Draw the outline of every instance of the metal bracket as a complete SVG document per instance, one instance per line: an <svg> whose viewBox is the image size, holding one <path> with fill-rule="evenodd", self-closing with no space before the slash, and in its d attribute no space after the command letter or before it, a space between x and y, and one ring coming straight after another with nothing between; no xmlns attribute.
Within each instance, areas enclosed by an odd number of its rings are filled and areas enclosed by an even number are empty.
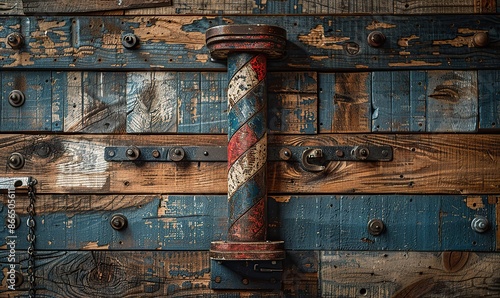
<svg viewBox="0 0 500 298"><path fill-rule="evenodd" d="M210 289L253 290L280 290L281 288L283 268L283 261L278 260L274 261L267 260L265 261L260 260L248 261L227 261L211 259L211 282Z"/></svg>
<svg viewBox="0 0 500 298"><path fill-rule="evenodd" d="M27 188L29 183L32 178L33 177L0 177L0 190L4 190L15 189L21 187L25 187Z"/></svg>

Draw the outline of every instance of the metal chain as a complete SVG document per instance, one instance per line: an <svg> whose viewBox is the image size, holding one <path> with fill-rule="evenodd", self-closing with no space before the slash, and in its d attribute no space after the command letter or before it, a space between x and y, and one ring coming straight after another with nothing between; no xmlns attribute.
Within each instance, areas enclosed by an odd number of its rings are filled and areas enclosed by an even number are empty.
<svg viewBox="0 0 500 298"><path fill-rule="evenodd" d="M27 221L28 231L27 240L29 244L27 251L28 253L28 266L27 271L29 286L29 298L35 298L35 291L36 286L35 281L35 228L36 224L35 219L35 212L36 192L35 185L37 184L37 180L30 177L28 181L28 188L29 206L27 207L28 217Z"/></svg>

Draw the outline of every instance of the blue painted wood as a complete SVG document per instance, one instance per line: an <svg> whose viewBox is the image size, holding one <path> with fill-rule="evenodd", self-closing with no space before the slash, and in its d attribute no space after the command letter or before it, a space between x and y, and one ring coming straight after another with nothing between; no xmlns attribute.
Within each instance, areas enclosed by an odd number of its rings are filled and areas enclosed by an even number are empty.
<svg viewBox="0 0 500 298"><path fill-rule="evenodd" d="M53 71L52 74L52 125L52 131L57 132L63 131L64 127L64 119L65 113L67 106L67 73L63 72L59 72Z"/></svg>
<svg viewBox="0 0 500 298"><path fill-rule="evenodd" d="M482 70L478 72L478 87L479 109L479 129L498 129L500 126L500 70Z"/></svg>
<svg viewBox="0 0 500 298"><path fill-rule="evenodd" d="M319 131L320 133L332 131L333 116L334 106L335 84L335 73L318 73L318 100L319 104L318 111Z"/></svg>
<svg viewBox="0 0 500 298"><path fill-rule="evenodd" d="M176 70L181 69L209 69L223 71L227 69L225 63L210 61L205 44L205 32L208 27L230 23L241 24L263 23L285 27L288 37L287 59L269 62L270 70L311 69L328 71L370 69L490 69L499 67L499 43L492 42L488 47L473 47L470 42L474 32L488 30L491 41L498 40L500 33L497 29L499 21L497 16L472 15L415 16L411 17L382 15L378 16L297 16L292 19L285 16L248 16L207 18L202 16L190 18L182 16L156 17L72 17L66 16L48 17L13 17L0 19L4 29L0 33L0 38L4 38L11 32L19 30L26 36L26 47L21 54L17 50L3 49L0 53L0 65L5 68L72 69L119 69L128 68ZM387 37L387 43L381 48L373 48L367 45L366 36L375 29L382 30ZM142 42L140 48L132 50L122 49L121 36L125 33L135 33ZM354 54L347 53L347 41L359 44L359 52ZM49 48L37 40L48 39Z"/></svg>
<svg viewBox="0 0 500 298"><path fill-rule="evenodd" d="M427 95L428 79L426 71L411 71L410 74L410 117L409 121L410 131L415 132L422 132L426 130L426 109Z"/></svg>
<svg viewBox="0 0 500 298"><path fill-rule="evenodd" d="M24 72L2 72L2 100L0 104L0 131L52 131L52 77L50 71L32 72ZM14 107L10 105L8 101L9 93L14 90L19 90L25 95L25 103L19 107ZM58 115L62 115L58 111Z"/></svg>
<svg viewBox="0 0 500 298"><path fill-rule="evenodd" d="M228 84L227 73L216 72L214 73L203 72L201 75L201 133L207 133L211 134L216 133L227 133L227 86Z"/></svg>
<svg viewBox="0 0 500 298"><path fill-rule="evenodd" d="M285 240L285 248L289 250L395 250L434 251L453 250L492 251L496 249L495 204L488 201L487 196L415 196L378 195L324 196L273 196L269 199L268 214L268 240ZM113 211L95 210L69 214L64 211L39 214L37 218L37 249L50 250L68 249L173 250L208 250L211 241L225 239L227 228L227 196L204 196L172 195L151 199L149 203ZM470 226L472 219L477 216L485 216L492 224L492 228L485 233L480 234L473 231ZM367 224L374 217L383 220L387 229L381 236L373 236L368 233ZM114 231L108 222L115 213L124 214L128 220L128 228L122 231ZM20 237L18 244L19 249L27 248L25 237ZM26 235L27 231L24 224L16 231L17 235ZM5 205L0 205L2 219L8 210ZM0 235L6 235L6 229L3 224L0 228ZM25 222L26 216L22 215L21 222Z"/></svg>
<svg viewBox="0 0 500 298"><path fill-rule="evenodd" d="M181 73L177 73L178 79L178 86L171 96L171 97L178 96L179 116L177 130L178 133L200 133L202 129L201 116L202 110L201 106L200 73L187 73L183 72ZM175 101L173 97L171 101Z"/></svg>

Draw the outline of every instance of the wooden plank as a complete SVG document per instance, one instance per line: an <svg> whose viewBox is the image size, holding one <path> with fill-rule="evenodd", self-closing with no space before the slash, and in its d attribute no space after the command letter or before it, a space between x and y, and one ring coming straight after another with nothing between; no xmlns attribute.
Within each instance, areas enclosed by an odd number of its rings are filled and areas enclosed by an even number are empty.
<svg viewBox="0 0 500 298"><path fill-rule="evenodd" d="M137 296L144 297L163 297L167 296L182 297L200 296L218 298L258 297L275 298L282 297L284 292L289 297L318 296L318 254L313 252L289 252L284 263L284 285L282 291L271 292L253 291L214 291L209 288L210 280L210 264L208 251L47 251L37 251L36 272L37 296L48 297L100 297L104 296L123 297ZM0 249L0 282L6 285L7 259L8 252ZM0 290L2 297L15 297L20 294L26 293L29 287L26 276L23 283L16 292L8 291L3 286ZM26 272L27 260L27 254L19 252L17 259L16 269Z"/></svg>
<svg viewBox="0 0 500 298"><path fill-rule="evenodd" d="M481 12L481 6L477 4L482 1L466 0L454 0L445 2L437 0L395 0L394 3L395 4L394 11L395 14L422 14L426 13L441 14L463 14Z"/></svg>
<svg viewBox="0 0 500 298"><path fill-rule="evenodd" d="M477 72L471 71L434 71L427 74L429 75L428 82L426 116L427 120L426 129L430 132L449 132L454 131L473 132L477 131L478 113L477 76Z"/></svg>
<svg viewBox="0 0 500 298"><path fill-rule="evenodd" d="M2 72L2 100L0 104L0 131L52 131L52 79L50 71L42 71L40 72ZM25 95L25 101L23 105L19 107L14 107L9 104L8 98L11 91L19 90ZM58 116L62 116L62 110L57 112Z"/></svg>
<svg viewBox="0 0 500 298"><path fill-rule="evenodd" d="M168 6L172 5L172 0L149 0L145 1L139 0L122 0L118 1L112 0L88 1L81 1L77 2L69 0L59 1L35 0L23 0L25 14L39 14L62 13L66 14L71 13L94 12L98 11L117 10L156 7Z"/></svg>
<svg viewBox="0 0 500 298"><path fill-rule="evenodd" d="M66 76L57 83L67 87L67 102L65 105L65 123L64 132L70 132L101 133L121 133L125 132L126 126L126 110L125 87L127 78L125 73L103 72L69 72L65 73L59 73L60 76ZM58 86L59 90L65 87Z"/></svg>
<svg viewBox="0 0 500 298"><path fill-rule="evenodd" d="M317 131L318 106L317 75L315 72L295 73L286 72L288 73L268 73L266 80L267 84L268 98L268 125L270 133L310 134L315 134Z"/></svg>
<svg viewBox="0 0 500 298"><path fill-rule="evenodd" d="M500 71L496 70L492 70L490 71L478 71L478 83L479 117L479 129L498 129L500 126Z"/></svg>
<svg viewBox="0 0 500 298"><path fill-rule="evenodd" d="M200 133L202 128L201 115L202 110L201 107L200 73L186 73L178 73L178 84L177 88L170 90L171 96L167 95L172 98L168 104L161 108L171 109L173 113L177 112L178 116L176 128L178 133ZM162 96L166 96L163 93Z"/></svg>
<svg viewBox="0 0 500 298"><path fill-rule="evenodd" d="M469 135L465 134L399 135L345 135L341 134L335 135L322 134L317 136L269 136L270 145L290 146L335 145L388 145L394 148L394 159L390 162L331 162L324 171L319 173L306 172L298 163L268 162L268 189L270 193L365 193L496 194L500 191L498 164L500 134ZM26 164L23 169L15 171L6 166L2 171L5 176L31 175L39 179L41 192L58 193L165 193L182 193L219 194L227 192L227 164L223 162L180 163L164 162L139 163L127 162L105 162L104 157L105 146L167 146L172 145L197 146L212 145L225 147L227 140L225 135L200 135L195 137L184 135L127 136L123 135L75 135L71 136L33 135L14 135L2 134L0 138L0 160L6 160L11 153L18 151L26 156ZM51 157L44 158L32 153L35 147L43 143L52 149Z"/></svg>
<svg viewBox="0 0 500 298"><path fill-rule="evenodd" d="M285 248L289 250L398 250L427 251L458 250L491 251L496 249L496 200L493 204L487 196L406 196L387 195L320 196L271 196L268 208L268 240L285 240ZM109 195L105 196L91 195L38 195L37 201L37 231L37 248L45 250L91 250L95 249L126 250L209 250L211 241L226 240L228 208L226 195ZM477 216L485 216L492 224L491 229L481 235L471 229L471 221ZM386 228L384 233L378 236L371 236L366 228L370 219L381 219ZM16 212L24 223L27 219L26 208L28 203L25 194L17 193ZM114 214L121 214L127 218L128 225L124 230L115 231L109 223ZM23 225L15 232L18 237L16 244L17 249L27 249L28 243L22 235L27 234L27 227ZM7 196L3 195L0 203L2 217L7 216ZM0 241L0 248L5 248L7 239ZM0 231L7 233L3 226Z"/></svg>
<svg viewBox="0 0 500 298"><path fill-rule="evenodd" d="M21 52L8 48L0 49L0 66L4 68L73 69L157 69L170 70L207 69L221 71L227 70L224 61L210 61L205 43L205 31L212 26L226 24L254 24L263 23L285 27L288 36L287 57L278 61L270 61L269 68L276 71L300 70L331 71L347 70L354 71L376 69L384 70L403 69L489 69L498 68L500 64L498 44L493 42L485 47L476 47L472 41L474 33L488 32L490 41L498 40L500 32L489 28L498 28L499 17L462 15L458 16L415 16L409 19L403 16L359 16L321 17L302 15L294 18L294 23L285 16L157 16L115 17L105 16L97 17L87 16L76 17L62 16L56 17L2 18L3 28L0 32L0 38L5 38L9 33L20 30L26 36L26 45ZM366 36L374 30L383 30L388 42L381 48L373 48L366 44ZM135 33L141 42L140 47L132 50L122 48L121 39L124 33ZM353 51L356 43L360 51Z"/></svg>
<svg viewBox="0 0 500 298"><path fill-rule="evenodd" d="M228 119L227 121L227 91L228 82L227 73L211 73L205 72L201 74L201 132L213 134L218 133L227 134Z"/></svg>
<svg viewBox="0 0 500 298"><path fill-rule="evenodd" d="M500 255L496 253L465 253L455 252L451 257L460 266L451 270L446 263L450 260L450 252L437 253L415 252L375 252L334 251L330 252L322 252L320 256L321 271L321 297L356 297L360 296L379 297L429 297L496 297L500 296L499 285L500 273L498 269L500 265Z"/></svg>
<svg viewBox="0 0 500 298"><path fill-rule="evenodd" d="M14 15L24 15L23 8L23 1L21 0L4 0L0 5L0 15L9 15L13 16Z"/></svg>
<svg viewBox="0 0 500 298"><path fill-rule="evenodd" d="M417 132L422 132L426 130L426 105L427 99L428 77L427 72L423 71L410 71L410 117L409 121L410 127L410 131Z"/></svg>

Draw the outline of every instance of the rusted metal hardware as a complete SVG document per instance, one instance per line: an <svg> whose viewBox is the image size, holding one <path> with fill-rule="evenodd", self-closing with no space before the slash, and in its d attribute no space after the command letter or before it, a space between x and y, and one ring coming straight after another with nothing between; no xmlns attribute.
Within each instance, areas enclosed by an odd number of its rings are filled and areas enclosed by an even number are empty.
<svg viewBox="0 0 500 298"><path fill-rule="evenodd" d="M11 229L15 230L19 228L21 223L20 218L18 214L14 214L14 216L13 220L7 216L5 219L5 222L6 226L12 225L13 228Z"/></svg>
<svg viewBox="0 0 500 298"><path fill-rule="evenodd" d="M134 146L130 147L128 147L125 151L126 156L128 160L134 161L138 159L141 155L141 153L140 149Z"/></svg>
<svg viewBox="0 0 500 298"><path fill-rule="evenodd" d="M169 158L173 161L180 161L184 159L185 157L185 152L183 148L179 147L174 147L169 150L169 155L168 153Z"/></svg>
<svg viewBox="0 0 500 298"><path fill-rule="evenodd" d="M11 154L8 159L8 165L11 169L18 170L23 168L25 163L25 161L24 157L21 153L15 152Z"/></svg>
<svg viewBox="0 0 500 298"><path fill-rule="evenodd" d="M4 177L0 177L0 190L5 190L18 188L23 187L28 187L28 183L31 177L10 177L8 178Z"/></svg>
<svg viewBox="0 0 500 298"><path fill-rule="evenodd" d="M20 49L24 44L24 39L23 35L17 32L13 32L8 35L6 39L7 42L6 43L13 49Z"/></svg>
<svg viewBox="0 0 500 298"><path fill-rule="evenodd" d="M127 219L124 215L120 214L117 214L113 215L110 221L110 224L112 228L118 231L126 228L128 224L128 220Z"/></svg>
<svg viewBox="0 0 500 298"><path fill-rule="evenodd" d="M127 33L122 36L122 45L127 49L134 49L139 47L140 43L139 39L136 35L131 33Z"/></svg>
<svg viewBox="0 0 500 298"><path fill-rule="evenodd" d="M19 90L14 90L10 92L8 98L9 104L14 107L18 107L22 106L25 102L25 96L23 92Z"/></svg>
<svg viewBox="0 0 500 298"><path fill-rule="evenodd" d="M471 227L475 232L479 233L483 233L487 232L490 228L490 224L487 218L483 216L476 216L471 222Z"/></svg>
<svg viewBox="0 0 500 298"><path fill-rule="evenodd" d="M382 234L385 230L385 226L383 221L379 219L373 219L369 221L367 226L368 230L369 233L374 236L378 236Z"/></svg>
<svg viewBox="0 0 500 298"><path fill-rule="evenodd" d="M473 44L478 47L484 47L488 45L489 43L489 36L487 32L478 32L474 34L473 39Z"/></svg>
<svg viewBox="0 0 500 298"><path fill-rule="evenodd" d="M323 157L323 150L321 149L307 149L303 151L301 161L302 162L302 166L306 171L315 172L323 171L326 167L325 166L316 164L311 162L313 160L321 160Z"/></svg>
<svg viewBox="0 0 500 298"><path fill-rule="evenodd" d="M283 268L283 261L279 260L269 261L247 261L228 261L211 259L211 263L210 267L211 273L211 280L210 287L213 289L235 289L258 290L280 290L281 288Z"/></svg>
<svg viewBox="0 0 500 298"><path fill-rule="evenodd" d="M374 31L370 33L367 38L368 44L372 47L379 47L383 46L386 40L386 38L384 34L382 32L378 31Z"/></svg>

